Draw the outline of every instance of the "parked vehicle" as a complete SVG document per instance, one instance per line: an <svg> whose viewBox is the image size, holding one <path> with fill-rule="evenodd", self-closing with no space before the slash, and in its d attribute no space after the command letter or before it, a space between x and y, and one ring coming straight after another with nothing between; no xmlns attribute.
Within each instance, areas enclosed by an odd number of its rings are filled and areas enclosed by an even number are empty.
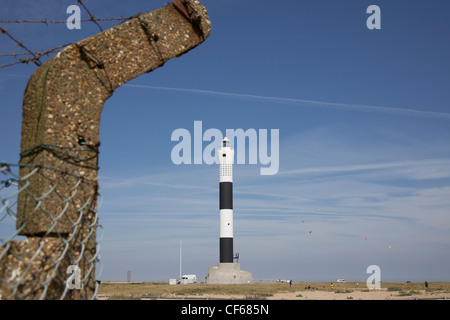
<svg viewBox="0 0 450 320"><path fill-rule="evenodd" d="M183 275L180 281L180 284L187 284L194 283L198 282L196 280L196 275Z"/></svg>

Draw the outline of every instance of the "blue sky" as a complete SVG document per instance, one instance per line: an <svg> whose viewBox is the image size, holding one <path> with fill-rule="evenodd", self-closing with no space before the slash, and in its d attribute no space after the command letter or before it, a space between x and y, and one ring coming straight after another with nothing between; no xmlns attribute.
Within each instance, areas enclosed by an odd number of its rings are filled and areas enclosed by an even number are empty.
<svg viewBox="0 0 450 320"><path fill-rule="evenodd" d="M239 252L242 269L252 271L256 279L292 279L296 281L334 281L338 278L365 282L367 266L375 264L381 268L381 281L450 281L450 82L449 3L445 1L322 0L310 1L203 0L212 22L212 35L201 45L185 55L120 87L106 103L102 114L99 181L103 200L100 215L104 231L101 242L102 280L126 280L128 270L132 270L132 281L168 280L179 276L179 242L183 241L183 273L195 274L201 279L206 275L208 267L219 263L218 165L176 165L171 162L172 131L183 127L193 133L194 121L202 121L203 129L279 129L280 169L276 175L261 176L259 163L235 165L234 186L235 251ZM37 67L31 64L0 69L1 121L0 160L17 164L20 145L22 95L28 78ZM80 30L69 30L63 25L1 24L30 48L37 51L80 40L98 32L96 25L85 22ZM66 8L77 1L1 1L0 19L30 19L67 20ZM127 16L161 7L166 1L86 1L86 5L99 18ZM366 8L373 3L381 8L381 30L368 30ZM3 34L0 38L2 53L21 51ZM115 23L103 23L105 29ZM82 18L89 18L82 10Z"/></svg>

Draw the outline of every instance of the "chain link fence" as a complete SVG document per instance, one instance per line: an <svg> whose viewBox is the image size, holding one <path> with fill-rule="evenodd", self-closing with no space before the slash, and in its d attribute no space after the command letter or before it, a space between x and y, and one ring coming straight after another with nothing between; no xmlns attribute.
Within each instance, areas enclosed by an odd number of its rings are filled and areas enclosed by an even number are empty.
<svg viewBox="0 0 450 320"><path fill-rule="evenodd" d="M97 213L101 203L97 204L97 199L86 198L85 203L75 203L74 199L82 193L86 183L85 178L55 169L31 165L19 165L0 163L0 299L95 299L101 273L101 264L99 260L99 244L103 235L103 230ZM25 237L23 231L30 227L29 224L34 223L33 215L44 215L52 222L45 233ZM33 192L30 181L37 178L50 181L51 188L41 195ZM18 200L21 195L25 195L34 204L25 215L19 212L23 207ZM44 201L51 197L59 200L51 202L51 207L44 205ZM19 176L18 169L26 169L28 174ZM99 203L102 196L97 192ZM96 264L100 265L100 270L96 270ZM101 230L98 238L96 230ZM60 224L65 225L61 229Z"/></svg>

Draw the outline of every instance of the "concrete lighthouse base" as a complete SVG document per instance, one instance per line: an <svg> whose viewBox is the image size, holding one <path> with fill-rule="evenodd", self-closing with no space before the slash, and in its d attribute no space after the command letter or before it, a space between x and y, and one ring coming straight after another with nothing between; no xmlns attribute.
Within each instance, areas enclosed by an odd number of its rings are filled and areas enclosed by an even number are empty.
<svg viewBox="0 0 450 320"><path fill-rule="evenodd" d="M253 283L253 276L251 272L245 271L240 270L240 263L219 263L218 266L212 266L208 268L208 274L206 278L206 283L213 284L240 284Z"/></svg>

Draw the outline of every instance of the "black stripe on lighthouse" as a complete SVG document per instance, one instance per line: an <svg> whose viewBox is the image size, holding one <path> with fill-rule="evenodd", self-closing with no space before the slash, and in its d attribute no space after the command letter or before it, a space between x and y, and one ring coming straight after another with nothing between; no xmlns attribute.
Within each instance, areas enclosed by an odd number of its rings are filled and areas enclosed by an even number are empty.
<svg viewBox="0 0 450 320"><path fill-rule="evenodd" d="M233 263L233 238L220 238L220 263Z"/></svg>
<svg viewBox="0 0 450 320"><path fill-rule="evenodd" d="M220 209L233 209L233 197L232 186L232 182L220 182Z"/></svg>

